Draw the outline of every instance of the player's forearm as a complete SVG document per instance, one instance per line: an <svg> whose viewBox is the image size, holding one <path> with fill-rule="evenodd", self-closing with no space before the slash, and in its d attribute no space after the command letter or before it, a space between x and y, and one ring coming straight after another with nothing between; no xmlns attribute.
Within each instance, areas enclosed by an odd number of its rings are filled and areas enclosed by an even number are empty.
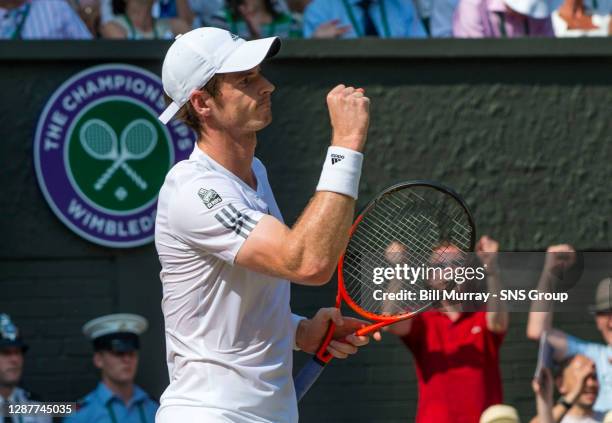
<svg viewBox="0 0 612 423"><path fill-rule="evenodd" d="M330 279L335 269L336 264L348 241L350 227L353 219L355 200L351 197L331 192L321 191L316 193L290 232L287 239L286 260L289 268L296 273L300 274L310 282L323 283Z"/></svg>

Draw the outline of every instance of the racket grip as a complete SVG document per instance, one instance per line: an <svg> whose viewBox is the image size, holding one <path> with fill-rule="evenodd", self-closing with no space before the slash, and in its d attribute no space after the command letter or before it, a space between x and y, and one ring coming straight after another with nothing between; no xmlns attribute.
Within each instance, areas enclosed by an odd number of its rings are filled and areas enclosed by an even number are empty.
<svg viewBox="0 0 612 423"><path fill-rule="evenodd" d="M306 364L300 371L295 378L294 381L296 392L297 401L299 402L317 380L325 368L325 363L319 360L315 356L309 361Z"/></svg>

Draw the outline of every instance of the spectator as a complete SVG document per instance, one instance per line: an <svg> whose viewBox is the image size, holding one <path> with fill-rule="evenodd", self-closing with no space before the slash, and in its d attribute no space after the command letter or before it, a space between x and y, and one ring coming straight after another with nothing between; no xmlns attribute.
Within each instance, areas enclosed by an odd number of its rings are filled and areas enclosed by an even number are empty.
<svg viewBox="0 0 612 423"><path fill-rule="evenodd" d="M418 392L417 423L437 423L476 422L487 407L502 402L502 388L499 364L499 351L508 326L509 317L498 297L491 297L487 303L488 311L461 312L461 304L452 304L442 300L444 311L428 311L408 320L392 325L389 330L399 336L413 354L418 381ZM498 242L484 235L477 244L476 250L487 271L487 285L489 293L494 294L502 290L497 261ZM452 246L447 246L444 252L445 257L451 254Z"/></svg>
<svg viewBox="0 0 612 423"><path fill-rule="evenodd" d="M21 379L24 362L24 355L28 348L21 337L17 328L12 322L10 318L7 314L0 314L0 414L3 407L8 404L36 403L34 402L31 394L18 386ZM39 416L28 416L27 423L51 423L51 417L41 415ZM6 423L22 423L21 416L16 415L14 416L5 416L3 421Z"/></svg>
<svg viewBox="0 0 612 423"><path fill-rule="evenodd" d="M100 0L67 0L72 8L74 9L86 26L93 38L100 38L100 32Z"/></svg>
<svg viewBox="0 0 612 423"><path fill-rule="evenodd" d="M192 27L196 28L204 26L212 26L215 21L215 17L221 15L225 5L225 0L189 0L189 5L194 15L194 19Z"/></svg>
<svg viewBox="0 0 612 423"><path fill-rule="evenodd" d="M582 355L577 355L563 361L558 367L557 375L555 379L556 385L561 396L557 403L553 408L552 399L552 376L548 369L543 371L541 380L534 380L533 386L538 406L538 416L534 417L530 423L547 423L552 422L559 423L601 423L604 417L604 413L594 411L593 408L599 389L595 366L593 361Z"/></svg>
<svg viewBox="0 0 612 423"><path fill-rule="evenodd" d="M435 1L436 0L414 0L415 9L418 16L427 34L430 35L431 33L431 27L430 23L431 15L431 10Z"/></svg>
<svg viewBox="0 0 612 423"><path fill-rule="evenodd" d="M303 14L306 8L311 2L313 0L287 0L287 4L290 11L300 15L304 15Z"/></svg>
<svg viewBox="0 0 612 423"><path fill-rule="evenodd" d="M113 19L105 24L101 28L101 33L104 38L115 39L128 39L132 40L151 39L172 39L176 35L183 33L188 32L190 28L185 22L177 18L167 19L155 19L152 15L153 0L125 0L125 14L116 15Z"/></svg>
<svg viewBox="0 0 612 423"><path fill-rule="evenodd" d="M591 15L586 12L583 0L565 0L559 9L553 12L552 19L555 35L559 37L603 36L607 36L611 34L610 14L602 15L595 14Z"/></svg>
<svg viewBox="0 0 612 423"><path fill-rule="evenodd" d="M189 4L188 0L160 0L154 2L151 13L154 19L169 19L178 18L185 22L190 29L195 20L195 16ZM100 24L104 25L116 19L116 15L125 15L126 11L126 5L125 0L100 0ZM201 0L207 5L211 5L216 2L221 2L224 0Z"/></svg>
<svg viewBox="0 0 612 423"><path fill-rule="evenodd" d="M458 0L432 0L430 16L430 36L436 38L448 38L453 37L453 17L457 4Z"/></svg>
<svg viewBox="0 0 612 423"><path fill-rule="evenodd" d="M308 6L304 14L304 37L309 38L344 38L369 37L392 38L425 38L427 34L417 14L412 0L313 0Z"/></svg>
<svg viewBox="0 0 612 423"><path fill-rule="evenodd" d="M552 327L553 314L551 302L539 301L532 302L528 320L527 337L537 341L545 330L547 334L547 341L554 349L554 357L559 361L578 354L584 355L596 363L597 377L601 384L600 394L594 406L595 411L604 412L612 409L612 363L610 359L612 355L612 310L610 286L612 282L612 278L607 278L599 282L596 292L595 305L591 308L595 315L595 323L606 344L584 341ZM571 245L558 245L549 247L543 271L537 288L540 293L547 293L553 291L553 284L559 271L572 264L575 259L575 253Z"/></svg>
<svg viewBox="0 0 612 423"><path fill-rule="evenodd" d="M595 15L599 15L603 16L608 15L612 12L612 0L584 0L585 11L586 10L588 14Z"/></svg>
<svg viewBox="0 0 612 423"><path fill-rule="evenodd" d="M77 14L65 0L0 0L0 39L90 39L92 36Z"/></svg>
<svg viewBox="0 0 612 423"><path fill-rule="evenodd" d="M479 423L520 423L520 421L517 410L513 407L508 405L497 404L489 407L483 412L480 418Z"/></svg>
<svg viewBox="0 0 612 423"><path fill-rule="evenodd" d="M139 335L145 331L148 325L147 321L143 317L132 314L113 314L94 319L86 323L83 327L84 334L93 341L94 351L93 363L101 372L101 380L96 389L79 402L78 412L65 419L63 423L143 423L154 422L158 404L149 397L141 388L134 384L134 380L138 366Z"/></svg>
<svg viewBox="0 0 612 423"><path fill-rule="evenodd" d="M453 19L453 33L456 38L506 38L529 37L553 37L554 33L551 20L551 15L553 8L550 3L553 0L459 0Z"/></svg>
<svg viewBox="0 0 612 423"><path fill-rule="evenodd" d="M189 3L188 0L158 0L153 7L158 9L154 15L157 18L169 19L170 18L178 18L188 24L190 30L194 19L194 15Z"/></svg>
<svg viewBox="0 0 612 423"><path fill-rule="evenodd" d="M301 38L302 34L300 24L288 11L284 3L280 3L269 0L227 0L228 7L220 14L216 18L217 23L212 25L221 28L226 29L244 39L250 40L268 37L277 36L283 38Z"/></svg>

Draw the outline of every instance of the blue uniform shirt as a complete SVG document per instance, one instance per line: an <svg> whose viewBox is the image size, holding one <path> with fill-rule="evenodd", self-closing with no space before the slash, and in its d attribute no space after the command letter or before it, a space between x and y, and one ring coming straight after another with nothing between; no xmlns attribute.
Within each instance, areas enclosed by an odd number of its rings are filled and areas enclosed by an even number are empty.
<svg viewBox="0 0 612 423"><path fill-rule="evenodd" d="M80 406L77 413L65 419L63 423L154 423L158 404L149 397L147 393L137 386L134 386L134 391L133 396L128 405L127 405L104 384L100 382L95 390L90 393L80 402Z"/></svg>
<svg viewBox="0 0 612 423"><path fill-rule="evenodd" d="M594 408L596 411L605 412L612 409L612 361L612 346L598 343L587 342L567 334L567 352L569 357L577 354L581 354L589 358L595 363L599 385L599 393Z"/></svg>
<svg viewBox="0 0 612 423"><path fill-rule="evenodd" d="M372 19L380 38L423 38L427 36L421 21L418 16L412 0L374 0L369 8ZM306 8L303 19L304 38L311 38L316 30L320 25L336 19L341 26L347 25L352 28L341 38L355 38L360 36L363 32L364 13L361 7L357 6L360 0L313 0ZM385 2L382 8L380 2ZM351 13L355 22L352 22Z"/></svg>

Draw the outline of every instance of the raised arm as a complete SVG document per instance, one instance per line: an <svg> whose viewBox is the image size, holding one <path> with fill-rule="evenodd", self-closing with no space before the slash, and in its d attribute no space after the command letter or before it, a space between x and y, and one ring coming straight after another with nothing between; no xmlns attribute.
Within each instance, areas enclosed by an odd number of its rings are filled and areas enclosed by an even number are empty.
<svg viewBox="0 0 612 423"><path fill-rule="evenodd" d="M553 310L552 301L540 300L534 300L531 304L528 320L527 329L527 338L534 340L538 340L543 332L547 332L547 340L553 347L555 351L555 356L558 360L564 358L567 352L567 339L565 334L561 331L552 328ZM547 293L553 291L553 285L556 279L555 275L563 269L572 265L575 259L575 251L571 245L565 244L548 246L544 267L537 286L538 293Z"/></svg>
<svg viewBox="0 0 612 423"><path fill-rule="evenodd" d="M271 216L264 216L253 230L236 256L236 263L259 272L288 279L298 283L310 285L319 285L328 282L335 269L336 263L347 244L354 212L355 200L349 191L356 191L356 185L359 181L363 148L366 140L369 123L369 100L361 89L339 85L328 94L327 100L333 132L332 143L316 193L294 226L289 228Z"/></svg>
<svg viewBox="0 0 612 423"><path fill-rule="evenodd" d="M486 315L487 327L491 332L500 333L506 332L509 324L509 314L503 302L499 300L500 296L499 294L502 288L497 258L499 247L498 242L487 235L481 237L476 246L476 252L482 262L486 267L487 277L487 289L490 294L496 294L491 296L488 305L489 310Z"/></svg>
<svg viewBox="0 0 612 423"><path fill-rule="evenodd" d="M529 423L555 423L559 420L554 419L553 408L553 389L554 384L552 375L550 369L544 368L542 371L542 376L540 380L534 379L532 382L532 388L535 394L537 414Z"/></svg>

